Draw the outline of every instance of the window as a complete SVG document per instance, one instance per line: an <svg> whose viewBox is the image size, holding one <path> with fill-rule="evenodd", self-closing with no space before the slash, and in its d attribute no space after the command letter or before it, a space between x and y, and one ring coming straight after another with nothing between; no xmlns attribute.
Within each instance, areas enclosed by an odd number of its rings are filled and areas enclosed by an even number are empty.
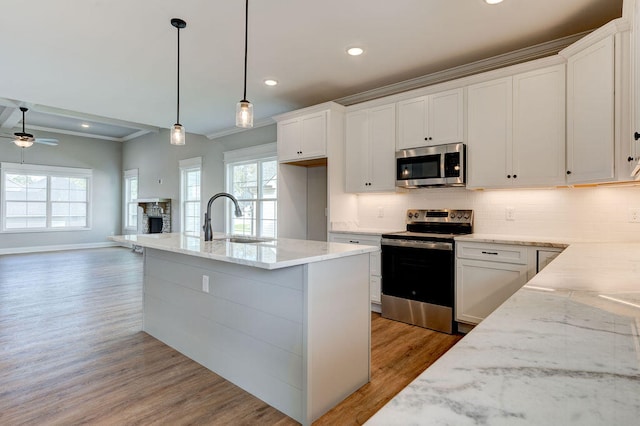
<svg viewBox="0 0 640 426"><path fill-rule="evenodd" d="M236 217L229 211L225 211L227 216L226 224L228 233L254 236L259 237L277 237L277 174L278 166L275 148L275 144L267 144L262 146L233 151L225 152L226 174L226 190L237 198L243 211L243 217Z"/></svg>
<svg viewBox="0 0 640 426"><path fill-rule="evenodd" d="M2 188L1 195L2 231L7 232L40 231L85 229L89 228L91 185L92 170L86 169L7 163L0 163Z"/></svg>
<svg viewBox="0 0 640 426"><path fill-rule="evenodd" d="M124 182L125 186L124 190L125 198L125 210L124 214L125 218L124 222L125 224L125 229L132 230L137 230L137 209L138 207L137 202L132 201L138 198L138 170L135 169L124 171Z"/></svg>
<svg viewBox="0 0 640 426"><path fill-rule="evenodd" d="M181 222L182 232L199 233L201 220L200 210L201 190L201 177L202 157L190 158L192 159L181 160L179 164L180 168L181 182Z"/></svg>

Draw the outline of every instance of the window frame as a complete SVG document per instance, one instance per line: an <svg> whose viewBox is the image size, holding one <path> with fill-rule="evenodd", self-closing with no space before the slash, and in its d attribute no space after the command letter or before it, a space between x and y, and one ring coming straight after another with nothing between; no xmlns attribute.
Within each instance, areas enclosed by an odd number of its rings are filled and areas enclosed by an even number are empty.
<svg viewBox="0 0 640 426"><path fill-rule="evenodd" d="M269 143L252 147L224 152L225 178L225 190L229 193L233 193L232 183L232 167L238 165L256 163L258 168L258 187L261 188L262 183L261 168L261 163L272 161L276 161L276 168L280 168L277 159L277 147L276 143ZM237 199L239 202L248 201L255 202L256 208L256 213L254 216L256 221L255 236L261 236L262 217L261 202L266 201L275 201L275 233L274 237L277 237L277 207L278 195L276 191L276 198ZM225 232L228 234L233 233L233 216L230 211L225 210L224 214ZM260 189L257 195L261 195L262 190ZM276 171L276 181L278 178L278 172Z"/></svg>
<svg viewBox="0 0 640 426"><path fill-rule="evenodd" d="M202 157L196 157L192 158L186 159L179 161L180 179L180 232L199 233L200 229L200 225L197 225L195 230L189 231L185 231L186 219L186 203L193 203L197 201L199 207L197 209L200 213L202 205L202 184L203 178ZM196 170L200 172L199 183L200 190L198 193L198 200L188 200L187 198L188 190L186 177L188 173Z"/></svg>
<svg viewBox="0 0 640 426"><path fill-rule="evenodd" d="M137 208L136 211L136 223L132 225L128 223L129 213L129 205L138 203L133 200L138 199L137 195L135 198L130 198L130 181L135 178L137 182L137 192L139 195L139 182L139 174L138 169L130 169L125 171L124 170L123 182L124 186L123 191L124 196L123 223L123 229L127 231L137 231L138 220L137 215Z"/></svg>
<svg viewBox="0 0 640 426"><path fill-rule="evenodd" d="M92 199L93 169L67 167L1 162L0 167L0 233L32 233L55 232L66 232L87 231L92 229L92 211L93 203ZM7 174L42 175L46 176L47 181L46 200L46 215L45 219L46 223L46 227L30 228L6 228L6 202L5 180ZM51 227L52 217L52 203L55 203L51 198L51 177L76 178L84 178L87 180L86 199L86 226Z"/></svg>

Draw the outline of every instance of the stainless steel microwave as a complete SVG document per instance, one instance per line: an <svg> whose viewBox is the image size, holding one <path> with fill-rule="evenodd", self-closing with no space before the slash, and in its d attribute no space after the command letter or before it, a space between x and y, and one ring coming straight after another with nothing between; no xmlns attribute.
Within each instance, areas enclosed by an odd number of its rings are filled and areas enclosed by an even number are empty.
<svg viewBox="0 0 640 426"><path fill-rule="evenodd" d="M455 143L400 150L396 152L396 186L400 187L409 188L440 186L466 186L466 173L465 160L466 148L463 143Z"/></svg>

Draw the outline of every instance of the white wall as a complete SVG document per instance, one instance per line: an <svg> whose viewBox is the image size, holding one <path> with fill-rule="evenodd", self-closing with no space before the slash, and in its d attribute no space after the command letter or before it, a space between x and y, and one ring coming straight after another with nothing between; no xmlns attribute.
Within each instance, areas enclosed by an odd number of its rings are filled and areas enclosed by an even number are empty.
<svg viewBox="0 0 640 426"><path fill-rule="evenodd" d="M212 140L200 135L186 134L186 146L172 146L169 142L169 130L164 130L157 134L149 134L124 143L122 167L125 170L138 168L139 177L139 198L160 197L172 199L172 231L180 231L179 205L180 187L179 160L202 156L201 204L203 213L210 197L216 193L224 191L224 172L223 151L276 142L276 124L237 133ZM215 202L212 206L212 229L221 233L224 229L224 212L230 208L229 201L222 199Z"/></svg>
<svg viewBox="0 0 640 426"><path fill-rule="evenodd" d="M55 138L59 139L59 146L47 146L36 144L24 150L24 164L31 164L86 168L93 169L93 183L91 229L78 231L4 233L0 234L0 252L15 252L35 250L56 246L91 245L97 243L108 243L107 236L119 233L121 226L121 177L122 143L38 131L38 137ZM20 149L8 140L2 139L0 143L0 161L20 163Z"/></svg>
<svg viewBox="0 0 640 426"><path fill-rule="evenodd" d="M407 208L440 208L473 209L475 217L474 229L475 233L502 234L614 241L640 241L640 223L628 223L629 208L640 208L640 187L591 187L584 188L533 189L529 190L496 190L474 191L457 188L425 189L410 190L405 193L372 195L366 194L358 196L358 226L362 228L389 230L403 230L405 226L404 218ZM507 221L505 212L506 207L515 207L515 221ZM377 217L382 208L384 217Z"/></svg>

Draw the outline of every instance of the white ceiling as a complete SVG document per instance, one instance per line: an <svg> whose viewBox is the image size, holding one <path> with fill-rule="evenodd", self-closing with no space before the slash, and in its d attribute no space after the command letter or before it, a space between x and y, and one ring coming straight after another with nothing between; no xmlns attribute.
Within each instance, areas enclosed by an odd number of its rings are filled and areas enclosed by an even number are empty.
<svg viewBox="0 0 640 426"><path fill-rule="evenodd" d="M181 122L188 132L212 136L234 127L235 103L243 97L244 0L4 0L0 20L0 124L5 130L19 124L15 109L19 104L32 107L25 120L37 129L63 129L78 126L79 121L68 120L76 116L109 127L129 129L128 137L163 128L168 128L176 121L176 29L170 25L170 19L177 16L188 22L181 34ZM406 80L598 27L621 15L622 0L507 0L493 7L479 0L249 0L248 98L253 104L257 123L277 114ZM361 57L347 57L345 49L356 44L366 49ZM272 77L281 83L275 87L264 86L263 79ZM94 128L81 131L110 134L119 130ZM59 122L37 114L64 117ZM114 140L128 138L116 133Z"/></svg>

